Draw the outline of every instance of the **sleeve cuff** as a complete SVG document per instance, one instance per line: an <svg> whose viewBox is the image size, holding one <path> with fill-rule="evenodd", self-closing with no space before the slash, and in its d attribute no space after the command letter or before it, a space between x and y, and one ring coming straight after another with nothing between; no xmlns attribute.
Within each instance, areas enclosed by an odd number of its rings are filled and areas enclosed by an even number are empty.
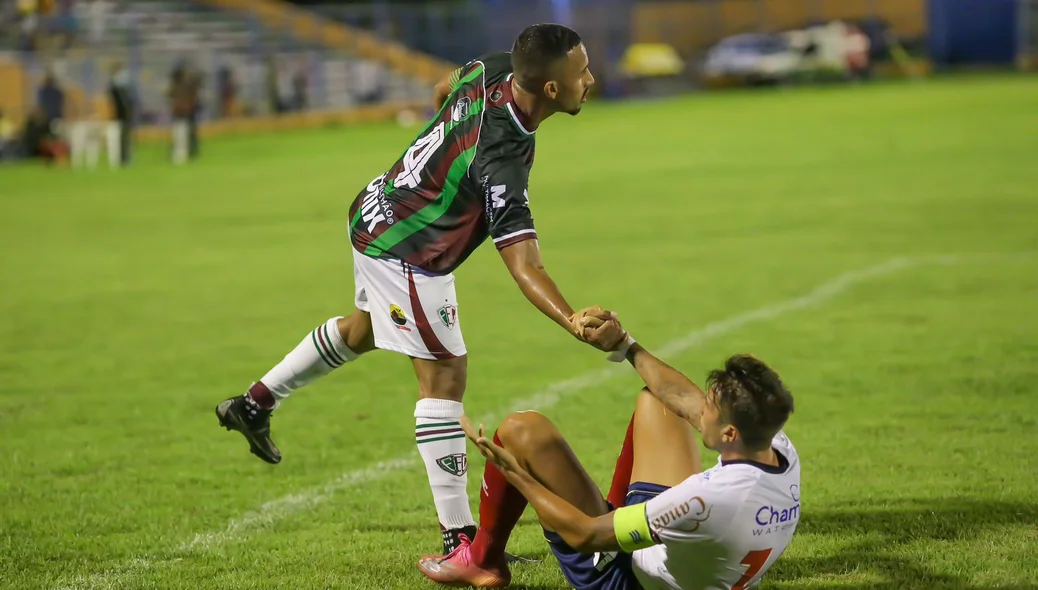
<svg viewBox="0 0 1038 590"><path fill-rule="evenodd" d="M500 250L504 248L527 240L537 239L537 234L535 229L526 229L512 232L502 236L494 238L494 244L497 249Z"/></svg>

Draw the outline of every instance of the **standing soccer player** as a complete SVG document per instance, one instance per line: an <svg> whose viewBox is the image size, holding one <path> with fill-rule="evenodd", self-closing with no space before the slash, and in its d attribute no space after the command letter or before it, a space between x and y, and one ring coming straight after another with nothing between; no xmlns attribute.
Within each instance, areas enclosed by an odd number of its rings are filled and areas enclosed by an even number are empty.
<svg viewBox="0 0 1038 590"><path fill-rule="evenodd" d="M410 356L421 389L414 413L418 448L423 458L443 534L443 552L447 554L476 533L466 491L466 440L459 423L466 384L467 360L452 272L488 237L492 239L516 283L533 305L576 338L605 350L618 344L615 326L601 325L591 332L578 325L585 312L574 313L542 264L527 191L538 125L555 113L578 114L594 82L585 48L576 32L556 24L530 26L517 37L511 52L482 57L451 73L435 87L439 111L389 171L370 182L350 207L350 234L353 247L356 309L347 317L334 317L318 327L242 396L227 399L215 409L222 426L242 432L255 455L273 464L282 458L270 435L270 414L291 392L377 348Z"/></svg>
<svg viewBox="0 0 1038 590"><path fill-rule="evenodd" d="M626 355L648 385L640 394L617 464L608 498L604 498L559 431L545 416L535 412L518 412L507 417L491 440L462 418L465 430L487 458L480 505L480 527L472 543L464 542L451 556L427 556L418 563L422 574L445 585L496 588L509 585L512 577L505 558L505 544L528 503L535 508L549 543L570 585L577 590L740 590L756 586L767 570L778 560L792 538L800 517L800 462L794 445L781 430L794 407L793 398L776 373L760 360L747 355L733 356L709 375L707 392L634 343ZM718 464L702 473L693 427L701 431L704 445L720 453Z"/></svg>

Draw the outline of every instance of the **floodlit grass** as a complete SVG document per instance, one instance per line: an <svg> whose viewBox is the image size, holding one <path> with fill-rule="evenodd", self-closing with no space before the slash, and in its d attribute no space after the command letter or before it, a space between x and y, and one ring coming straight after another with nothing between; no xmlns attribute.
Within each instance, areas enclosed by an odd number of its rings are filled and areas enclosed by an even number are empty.
<svg viewBox="0 0 1038 590"><path fill-rule="evenodd" d="M1038 177L1038 78L971 77L920 84L730 94L589 108L578 118L556 117L542 127L530 194L548 267L574 306L600 304L615 310L649 349L660 349L715 321L743 318L672 347L668 360L697 380L731 352L755 352L778 369L796 395L797 411L787 429L803 457L803 513L795 541L765 580L766 588L1038 588ZM351 310L353 291L345 212L357 191L396 158L415 130L383 125L213 141L195 166L173 169L153 147L130 170L77 173L33 167L0 168L0 443L0 586L7 588L432 588L415 569L416 558L441 546L433 505L414 445L412 412L417 390L406 358L375 353L290 398L272 421L285 460L274 468L251 456L242 437L220 430L212 411L217 402L243 390L320 322ZM489 245L456 274L470 360L467 412L492 424L552 384L604 368L602 356L565 335L524 301ZM607 483L640 383L631 370L596 385L534 400L558 423L598 482ZM512 551L543 560L514 569L517 588L565 587L530 511L513 537ZM483 461L473 452L469 483L475 501Z"/></svg>

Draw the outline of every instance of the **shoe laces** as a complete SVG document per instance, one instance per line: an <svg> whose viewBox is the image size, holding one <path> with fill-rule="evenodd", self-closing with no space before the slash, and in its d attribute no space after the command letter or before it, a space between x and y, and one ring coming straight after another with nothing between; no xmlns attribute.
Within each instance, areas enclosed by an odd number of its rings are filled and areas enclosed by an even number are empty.
<svg viewBox="0 0 1038 590"><path fill-rule="evenodd" d="M459 533L457 533L457 546L448 554L442 557L439 561L441 563L451 559L458 555L459 552L471 545L472 541L465 533Z"/></svg>

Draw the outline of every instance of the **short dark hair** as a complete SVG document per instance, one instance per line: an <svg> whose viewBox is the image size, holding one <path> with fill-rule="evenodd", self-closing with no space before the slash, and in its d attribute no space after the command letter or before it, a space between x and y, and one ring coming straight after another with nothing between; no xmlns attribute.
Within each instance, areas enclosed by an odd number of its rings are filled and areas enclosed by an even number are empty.
<svg viewBox="0 0 1038 590"><path fill-rule="evenodd" d="M551 78L550 70L552 65L581 43L580 35L568 27L557 24L536 24L528 27L521 32L514 42L511 53L512 69L520 87L530 92L538 92Z"/></svg>
<svg viewBox="0 0 1038 590"><path fill-rule="evenodd" d="M750 355L734 355L726 360L723 369L716 369L710 373L707 380L708 388L714 395L723 421L736 427L746 448L753 450L766 449L794 410L793 396L783 384L777 373L760 360Z"/></svg>

